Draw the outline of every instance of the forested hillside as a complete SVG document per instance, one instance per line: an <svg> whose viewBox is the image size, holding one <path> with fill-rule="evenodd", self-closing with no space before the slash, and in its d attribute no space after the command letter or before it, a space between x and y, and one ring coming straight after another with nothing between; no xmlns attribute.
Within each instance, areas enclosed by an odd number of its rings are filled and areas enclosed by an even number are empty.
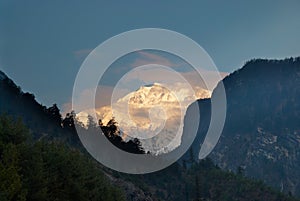
<svg viewBox="0 0 300 201"><path fill-rule="evenodd" d="M75 114L71 112L63 119L57 106L46 108L35 101L33 95L23 92L8 78L2 73L0 81L0 111L2 115L0 119L0 200L104 200L130 200L135 201L150 200L181 200L189 201L196 200L268 200L273 201L292 200L296 199L267 187L262 181L255 181L244 177L244 168L238 168L237 174L221 170L208 159L203 161L198 161L194 155L196 150L192 149L186 154L186 158L181 164L177 163L159 172L143 175L130 175L119 173L104 167L91 158L81 145L75 130ZM120 137L114 136L119 134L116 128L116 121L108 125L91 124L91 129L103 129L106 136L117 146L126 150L145 154L139 146L139 142L126 144ZM207 98L204 102L210 102ZM22 120L27 127L23 125Z"/></svg>
<svg viewBox="0 0 300 201"><path fill-rule="evenodd" d="M234 171L239 167L243 168L247 176L263 180L269 185L277 188L278 190L300 196L300 145L300 57L281 60L275 60L257 59L249 61L240 69L227 76L223 81L227 98L227 114L224 128L217 146L209 156L217 164L222 168ZM198 103L201 113L201 119L197 136L192 146L196 157L198 157L199 151L210 122L210 99L205 99L193 104L187 112L185 126L189 127L189 120L192 116L193 108ZM213 96L217 93L218 87L213 91Z"/></svg>
<svg viewBox="0 0 300 201"><path fill-rule="evenodd" d="M0 201L21 200L51 201L58 200L103 200L108 201L121 200L125 200L125 197L121 190L116 187L112 186L107 178L102 172L96 162L75 149L71 149L60 143L39 141L32 141L28 129L19 121L15 121L6 116L0 116Z"/></svg>

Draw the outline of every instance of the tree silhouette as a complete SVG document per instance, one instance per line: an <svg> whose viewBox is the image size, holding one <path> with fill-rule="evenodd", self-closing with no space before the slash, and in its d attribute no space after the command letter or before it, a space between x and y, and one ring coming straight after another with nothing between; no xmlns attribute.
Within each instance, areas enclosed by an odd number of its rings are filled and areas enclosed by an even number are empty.
<svg viewBox="0 0 300 201"><path fill-rule="evenodd" d="M59 108L58 108L56 104L53 104L53 105L46 110L46 111L50 116L53 121L60 124L62 120L62 119Z"/></svg>
<svg viewBox="0 0 300 201"><path fill-rule="evenodd" d="M112 144L121 149L130 153L140 154L144 154L145 152L143 148L139 139L135 138L126 142L123 139L121 136L121 132L118 128L117 123L113 117L107 124L108 125L104 125L100 119L98 123L103 133Z"/></svg>
<svg viewBox="0 0 300 201"><path fill-rule="evenodd" d="M75 122L74 120L76 115L74 111L70 111L72 112L66 114L66 117L62 120L62 124L63 128L68 128L72 129L71 128L73 129L75 126Z"/></svg>

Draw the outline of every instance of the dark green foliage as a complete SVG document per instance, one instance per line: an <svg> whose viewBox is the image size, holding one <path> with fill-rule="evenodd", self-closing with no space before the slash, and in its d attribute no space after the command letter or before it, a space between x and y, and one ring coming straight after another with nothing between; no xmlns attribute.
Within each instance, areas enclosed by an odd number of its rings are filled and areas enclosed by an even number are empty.
<svg viewBox="0 0 300 201"><path fill-rule="evenodd" d="M230 172L226 172L215 166L210 159L206 159L190 164L190 168L186 170L180 165L176 163L169 167L158 172L144 175L135 175L119 174L119 177L123 178L132 182L149 192L152 197L162 200L183 201L233 201L231 200L246 201L294 201L298 200L277 192L268 187L260 181L251 180L241 175L237 175Z"/></svg>
<svg viewBox="0 0 300 201"><path fill-rule="evenodd" d="M0 201L21 200L39 201L56 200L69 200L73 201L80 200L97 200L110 201L125 200L123 195L119 189L112 186L102 172L95 162L85 155L76 150L72 150L64 145L57 143L47 143L42 141L32 142L25 137L29 135L27 130L20 121L16 122L3 115L0 119Z"/></svg>

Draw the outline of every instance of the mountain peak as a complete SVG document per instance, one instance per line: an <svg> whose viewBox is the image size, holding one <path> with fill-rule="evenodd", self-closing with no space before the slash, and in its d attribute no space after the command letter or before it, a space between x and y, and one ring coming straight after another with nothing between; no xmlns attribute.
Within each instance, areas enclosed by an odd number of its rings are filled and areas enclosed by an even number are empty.
<svg viewBox="0 0 300 201"><path fill-rule="evenodd" d="M111 106L105 106L100 108L95 112L105 125L113 116L123 132L130 136L139 138L144 149L153 153L167 152L179 146L181 141L182 125L179 123L183 121L182 111L192 102L199 98L208 98L211 96L211 92L205 89L196 86L194 89L188 87L186 83L174 83L171 85L167 85L158 83L155 83L142 86L137 90L130 93L119 99ZM167 149L162 149L162 147L167 147L162 143L166 143L168 139L173 139L172 143L168 144ZM160 133L159 137L154 137L154 133ZM181 134L174 137L177 131ZM153 137L153 140L149 139Z"/></svg>

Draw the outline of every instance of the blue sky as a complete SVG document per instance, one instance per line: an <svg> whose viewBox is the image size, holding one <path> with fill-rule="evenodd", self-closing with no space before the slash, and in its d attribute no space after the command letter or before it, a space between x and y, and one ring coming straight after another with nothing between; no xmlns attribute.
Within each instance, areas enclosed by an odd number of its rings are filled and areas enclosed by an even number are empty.
<svg viewBox="0 0 300 201"><path fill-rule="evenodd" d="M61 1L57 0L45 1L29 1L0 0L0 69L4 72L26 91L34 93L38 101L47 106L53 103L63 104L70 101L74 80L82 62L89 51L107 39L117 34L134 29L151 27L169 29L184 34L199 43L209 54L215 62L220 71L231 72L241 67L246 60L253 58L281 58L300 55L300 1L232 1L166 1L162 2L156 1L98 1Z"/></svg>

